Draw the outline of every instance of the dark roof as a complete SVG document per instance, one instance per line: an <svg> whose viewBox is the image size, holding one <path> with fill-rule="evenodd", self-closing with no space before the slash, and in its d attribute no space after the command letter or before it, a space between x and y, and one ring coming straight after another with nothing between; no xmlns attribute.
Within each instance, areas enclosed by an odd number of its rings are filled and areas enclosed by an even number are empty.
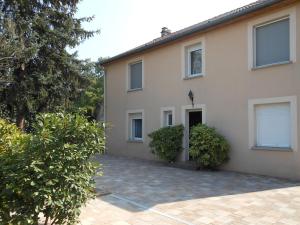
<svg viewBox="0 0 300 225"><path fill-rule="evenodd" d="M160 37L151 41L147 43L115 56L104 60L101 63L101 65L107 64L125 57L145 51L154 47L160 46L179 39L198 32L204 31L206 30L238 18L240 17L254 12L268 7L285 0L260 0L250 4L212 18L207 20L188 27L172 33L163 37Z"/></svg>

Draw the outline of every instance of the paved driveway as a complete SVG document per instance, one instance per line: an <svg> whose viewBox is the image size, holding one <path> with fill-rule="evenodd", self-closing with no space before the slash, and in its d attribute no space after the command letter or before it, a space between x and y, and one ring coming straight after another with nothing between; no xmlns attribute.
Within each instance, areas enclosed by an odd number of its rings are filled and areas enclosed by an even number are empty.
<svg viewBox="0 0 300 225"><path fill-rule="evenodd" d="M259 224L266 225L270 224L287 225L300 224L300 183L266 177L229 172L192 171L168 167L162 165L141 161L109 156L99 159L103 165L104 176L96 179L98 188L109 190L111 194L97 198L89 203L83 210L80 221L84 225L103 225L107 224L122 225L132 224L137 225L151 224L156 225L167 225L188 224L192 225L213 224L235 224L244 225Z"/></svg>

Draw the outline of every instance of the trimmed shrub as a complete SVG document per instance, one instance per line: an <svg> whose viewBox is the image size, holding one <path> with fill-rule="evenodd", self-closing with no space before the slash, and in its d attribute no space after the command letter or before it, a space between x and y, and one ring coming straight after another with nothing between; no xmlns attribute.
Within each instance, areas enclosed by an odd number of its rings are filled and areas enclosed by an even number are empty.
<svg viewBox="0 0 300 225"><path fill-rule="evenodd" d="M203 124L198 125L193 127L191 131L190 140L190 155L196 162L199 167L215 169L230 159L228 155L230 148L229 144L224 137L217 133L215 129L207 126Z"/></svg>
<svg viewBox="0 0 300 225"><path fill-rule="evenodd" d="M149 145L150 149L151 147L151 152L156 155L161 159L170 162L174 162L179 154L182 150L183 129L184 129L182 125L176 125L178 126L166 127L162 128L151 133L148 136L152 139Z"/></svg>
<svg viewBox="0 0 300 225"><path fill-rule="evenodd" d="M47 221L43 224L74 224L77 222L81 207L91 198L95 196L94 187L95 187L93 178L96 174L96 170L100 167L97 163L91 161L91 156L104 151L104 133L102 127L95 123L88 122L86 118L80 115L56 113L57 114L45 114L38 116L33 128L34 132L23 137L29 137L24 145L19 145L27 138L19 138L16 134L11 143L18 143L11 146L23 146L23 149L10 151L14 153L12 156L4 155L0 156L0 161L5 163L1 164L0 172L0 224L38 224L40 214L44 215ZM11 133L15 131L13 126L8 132L2 132L0 138L7 136L6 133Z"/></svg>

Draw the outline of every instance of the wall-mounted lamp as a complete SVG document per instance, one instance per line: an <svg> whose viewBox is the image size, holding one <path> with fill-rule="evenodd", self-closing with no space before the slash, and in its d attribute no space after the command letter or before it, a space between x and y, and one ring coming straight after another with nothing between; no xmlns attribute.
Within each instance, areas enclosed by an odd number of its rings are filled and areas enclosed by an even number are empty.
<svg viewBox="0 0 300 225"><path fill-rule="evenodd" d="M188 96L192 103L193 108L194 106L194 95L192 91L190 90L188 94Z"/></svg>

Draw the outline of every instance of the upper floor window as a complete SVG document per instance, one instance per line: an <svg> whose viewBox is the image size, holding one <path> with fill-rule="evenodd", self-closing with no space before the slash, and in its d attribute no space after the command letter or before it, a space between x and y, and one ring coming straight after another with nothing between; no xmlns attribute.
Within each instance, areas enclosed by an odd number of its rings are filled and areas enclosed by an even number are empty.
<svg viewBox="0 0 300 225"><path fill-rule="evenodd" d="M289 16L281 19L269 22L264 24L258 25L254 27L254 59L255 67L259 67L269 65L283 63L290 61L290 21Z"/></svg>
<svg viewBox="0 0 300 225"><path fill-rule="evenodd" d="M260 17L256 19L251 19L248 24L248 66L249 70L263 68L272 66L285 64L292 63L296 62L296 36L297 38L296 30L297 26L296 13L296 7L291 7L280 11Z"/></svg>
<svg viewBox="0 0 300 225"><path fill-rule="evenodd" d="M143 88L143 62L141 61L137 61L139 62L130 63L129 66L129 72L128 81L129 85L128 89L131 90L138 90Z"/></svg>
<svg viewBox="0 0 300 225"><path fill-rule="evenodd" d="M199 43L191 46L187 46L185 50L185 60L186 64L185 69L186 70L185 73L187 77L200 76L203 74L203 68L202 51L202 47L201 43Z"/></svg>

